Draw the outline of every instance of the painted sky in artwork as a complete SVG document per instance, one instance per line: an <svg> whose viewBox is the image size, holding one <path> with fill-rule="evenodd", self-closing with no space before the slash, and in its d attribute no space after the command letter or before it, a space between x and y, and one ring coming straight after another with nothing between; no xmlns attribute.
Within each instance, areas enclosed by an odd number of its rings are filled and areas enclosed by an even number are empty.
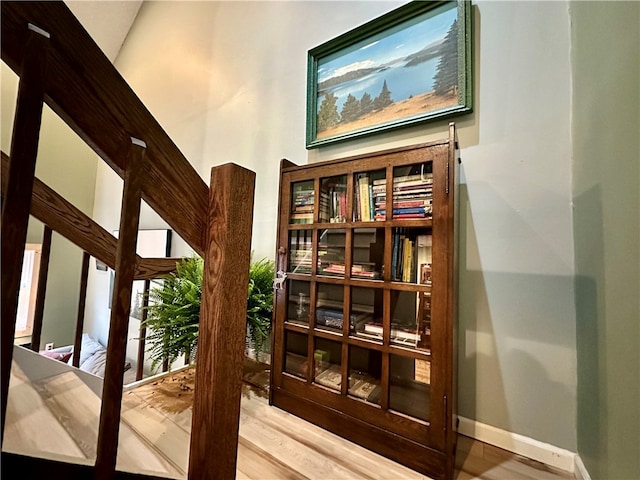
<svg viewBox="0 0 640 480"><path fill-rule="evenodd" d="M343 50L318 61L318 83L349 72L363 68L371 68L383 65L396 59L402 58L418 51L432 43L443 38L457 17L457 8L456 3L446 5L435 12L431 11L397 25L390 31L362 41L355 44L346 51Z"/></svg>

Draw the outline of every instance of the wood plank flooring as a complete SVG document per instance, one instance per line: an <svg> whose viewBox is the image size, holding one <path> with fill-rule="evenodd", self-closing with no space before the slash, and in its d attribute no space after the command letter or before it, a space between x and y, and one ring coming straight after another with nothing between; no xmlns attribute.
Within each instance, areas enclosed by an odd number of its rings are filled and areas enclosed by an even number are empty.
<svg viewBox="0 0 640 480"><path fill-rule="evenodd" d="M429 479L424 476L268 404L266 388L268 376L263 367L248 364L245 370L245 384L242 395L237 468L237 478L243 480L294 479L324 480L356 479L369 480ZM168 478L186 478L191 420L192 372L184 370L144 384L137 384L123 393L123 401L118 469L145 472L164 470ZM51 422L56 432L69 432L69 452L60 451L59 437L55 438L57 453L73 456L86 449L87 442L78 437L80 429L68 418L69 408L62 405L75 402L79 398L90 398L80 409L86 418L91 416L89 405L95 408L97 398L93 398L67 373L55 376L31 388L22 372L15 367L11 385L8 408L13 420L7 424L16 426L5 431L4 450L18 453L33 454L49 448L41 444L48 436L38 435L40 443L34 444L15 421L21 402L28 398L31 411L37 412L38 422ZM456 479L461 480L574 480L575 476L459 435ZM61 389L64 384L77 391L72 399ZM33 428L28 418L23 420L25 428ZM96 433L91 431L87 434L93 439ZM65 424L71 427L65 431Z"/></svg>

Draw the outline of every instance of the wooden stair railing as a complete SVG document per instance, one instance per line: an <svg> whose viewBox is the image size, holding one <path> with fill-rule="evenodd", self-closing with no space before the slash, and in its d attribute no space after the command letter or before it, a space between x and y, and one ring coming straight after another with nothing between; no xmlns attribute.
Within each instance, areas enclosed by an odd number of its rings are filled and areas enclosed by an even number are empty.
<svg viewBox="0 0 640 480"><path fill-rule="evenodd" d="M116 271L99 429L97 462L90 470L93 479L130 478L115 471L126 337L132 281L144 271L146 263L135 254L140 203L143 198L204 260L204 277L188 478L193 479L224 479L235 478L249 262L255 173L232 164L213 168L209 189L63 2L6 2L1 3L1 36L2 59L20 78L10 158L2 154L2 295L1 436L3 436L12 357L18 287L29 212ZM125 180L119 239L116 239L34 177L42 110L44 102ZM18 465L22 476L30 477L49 468L70 478L88 478L84 467L2 453L2 469ZM155 273L167 265L167 259L154 259L146 265Z"/></svg>
<svg viewBox="0 0 640 480"><path fill-rule="evenodd" d="M36 177L34 176L30 209L31 215L65 238L105 264L115 270L116 260L117 238L110 233ZM157 258L143 258L136 255L136 263L135 280L155 279L166 273L174 272L178 259L161 257ZM2 194L3 198L8 186L9 156L0 151L1 163Z"/></svg>
<svg viewBox="0 0 640 480"><path fill-rule="evenodd" d="M43 238L41 262L39 274L31 347L33 351L40 351L42 324L52 232L54 230L75 244L85 249L81 277L81 282L74 348L74 352L80 352L84 317L84 303L88 271L87 256L92 256L113 269L115 268L115 253L117 246L117 239L89 217L35 177L31 202L31 215L45 223ZM144 280L147 284L150 280L175 271L179 258L144 258L136 256L135 280ZM1 156L2 182L1 194L6 190L8 173L9 158L4 152L0 152ZM135 380L141 380L144 357L144 341L140 340L138 350L138 371ZM79 361L79 354L74 356L74 364ZM139 337L144 338L144 331Z"/></svg>

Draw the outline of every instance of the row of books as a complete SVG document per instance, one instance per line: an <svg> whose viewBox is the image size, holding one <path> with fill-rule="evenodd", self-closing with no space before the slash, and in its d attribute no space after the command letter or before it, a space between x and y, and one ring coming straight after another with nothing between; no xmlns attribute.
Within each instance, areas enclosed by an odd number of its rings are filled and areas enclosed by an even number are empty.
<svg viewBox="0 0 640 480"><path fill-rule="evenodd" d="M391 209L393 218L398 219L414 219L427 218L432 216L432 201L433 177L431 173L423 173L398 177L394 177L393 182L393 199ZM373 185L375 193L376 187L381 188L383 195L377 197L376 210L377 214L381 219L385 219L388 211L385 192L386 187L378 183L381 180L375 180Z"/></svg>
<svg viewBox="0 0 640 480"><path fill-rule="evenodd" d="M377 271L374 263L366 262L368 263L353 264L351 268L351 276L360 278L377 279L381 278L381 273ZM344 276L347 268L343 262L319 262L318 269L320 274L326 274Z"/></svg>
<svg viewBox="0 0 640 480"><path fill-rule="evenodd" d="M321 191L320 196L320 222L341 223L346 222L347 213L346 190L346 185L337 185L329 188L328 191Z"/></svg>
<svg viewBox="0 0 640 480"><path fill-rule="evenodd" d="M313 223L314 205L315 194L314 193L313 182L301 182L293 185L292 198L292 206L290 222L294 224L302 224Z"/></svg>
<svg viewBox="0 0 640 480"><path fill-rule="evenodd" d="M380 217L379 211L379 207L376 206L385 195L385 179L374 179L367 173L356 174L354 187L355 193L355 203L353 217L354 221L380 221L385 219ZM376 182L382 182L382 190L378 184L376 187Z"/></svg>
<svg viewBox="0 0 640 480"><path fill-rule="evenodd" d="M405 234L403 229L396 229L393 234L391 276L392 281L413 282L417 282L417 244L416 237L411 237Z"/></svg>

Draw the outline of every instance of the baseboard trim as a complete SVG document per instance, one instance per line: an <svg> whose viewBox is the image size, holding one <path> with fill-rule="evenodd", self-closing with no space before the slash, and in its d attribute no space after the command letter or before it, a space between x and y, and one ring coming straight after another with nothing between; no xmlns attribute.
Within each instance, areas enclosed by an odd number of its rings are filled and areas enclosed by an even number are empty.
<svg viewBox="0 0 640 480"><path fill-rule="evenodd" d="M580 456L577 453L575 456L575 468L574 473L577 480L592 480Z"/></svg>
<svg viewBox="0 0 640 480"><path fill-rule="evenodd" d="M461 434L525 457L535 460L567 472L574 473L577 465L576 457L579 458L576 453L521 435L463 417L459 417L460 421L458 431ZM588 476L583 480L591 480Z"/></svg>

